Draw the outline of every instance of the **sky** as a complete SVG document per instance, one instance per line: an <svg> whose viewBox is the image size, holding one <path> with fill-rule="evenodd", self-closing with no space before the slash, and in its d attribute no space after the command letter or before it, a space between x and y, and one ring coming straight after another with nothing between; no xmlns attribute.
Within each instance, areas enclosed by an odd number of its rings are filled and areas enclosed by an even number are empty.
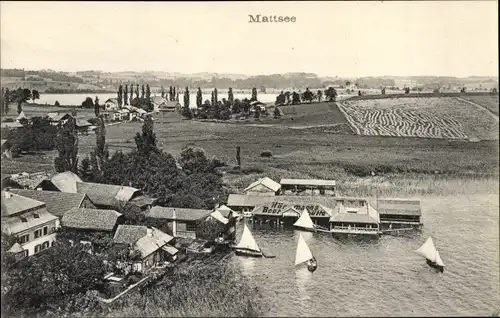
<svg viewBox="0 0 500 318"><path fill-rule="evenodd" d="M50 69L61 71L100 70L109 72L122 71L161 71L187 73L210 72L254 75L293 72L309 72L324 76L354 77L391 75L396 76L432 75L437 76L498 76L498 9L496 1L334 2L73 2L8 2L0 1L0 50L1 68ZM296 17L296 23L249 23L249 14L271 15Z"/></svg>

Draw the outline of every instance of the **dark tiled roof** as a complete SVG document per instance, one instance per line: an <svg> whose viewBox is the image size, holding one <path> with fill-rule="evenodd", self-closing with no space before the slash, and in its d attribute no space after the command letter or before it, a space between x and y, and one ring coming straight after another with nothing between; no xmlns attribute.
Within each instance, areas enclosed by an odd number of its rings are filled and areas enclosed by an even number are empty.
<svg viewBox="0 0 500 318"><path fill-rule="evenodd" d="M67 193L56 191L42 191L34 190L16 189L12 189L11 192L36 200L43 202L45 202L47 209L50 213L59 217L63 217L64 213L74 207L80 207L82 202L86 196L85 194L81 194Z"/></svg>
<svg viewBox="0 0 500 318"><path fill-rule="evenodd" d="M205 218L212 212L211 210L193 209L166 207L154 206L156 207L152 207L147 216L153 218L159 218L168 219L175 220L173 219L180 220L190 221L199 220ZM174 219L174 209L176 217Z"/></svg>
<svg viewBox="0 0 500 318"><path fill-rule="evenodd" d="M114 243L123 244L127 244L132 245L136 243L140 238L147 235L147 227L143 226L131 225L119 225L115 233L113 240Z"/></svg>
<svg viewBox="0 0 500 318"><path fill-rule="evenodd" d="M80 229L96 230L107 231L112 231L117 221L121 214L113 210L96 209L78 208L72 208L63 215L62 222L62 226L71 228Z"/></svg>
<svg viewBox="0 0 500 318"><path fill-rule="evenodd" d="M105 184L81 182L77 182L76 185L78 193L84 193L88 195L92 202L97 205L102 206L114 206L120 201L128 201L132 197L135 192L140 190L131 187L125 186Z"/></svg>

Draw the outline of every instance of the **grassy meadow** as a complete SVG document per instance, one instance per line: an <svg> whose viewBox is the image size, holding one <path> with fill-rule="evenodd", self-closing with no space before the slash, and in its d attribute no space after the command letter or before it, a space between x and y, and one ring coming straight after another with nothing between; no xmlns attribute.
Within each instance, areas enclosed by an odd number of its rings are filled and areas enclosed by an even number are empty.
<svg viewBox="0 0 500 318"><path fill-rule="evenodd" d="M209 156L224 160L227 165L224 178L230 191L240 191L258 177L268 176L278 181L284 177L307 178L331 178L337 180L340 194L352 196L367 196L375 193L391 195L436 194L458 194L481 191L498 193L498 141L464 142L435 139L366 136L354 135L336 106L328 102L321 105L304 105L293 110L288 110L286 116L278 120L267 118L257 121L253 119L223 123L184 120L175 114L156 118L154 125L158 146L177 157L184 146L196 146L204 148ZM57 151L34 155L28 155L10 160L4 159L2 163L2 173L33 172L42 170L53 171L53 161ZM108 125L106 140L111 153L117 150L128 151L135 148L134 135L142 129L140 121ZM90 134L79 138L79 157L87 155L95 145L95 135ZM237 145L241 147L242 171L235 170ZM78 110L78 116L92 117L93 110ZM272 151L272 158L260 157L264 150ZM25 109L26 116L34 116L36 112Z"/></svg>

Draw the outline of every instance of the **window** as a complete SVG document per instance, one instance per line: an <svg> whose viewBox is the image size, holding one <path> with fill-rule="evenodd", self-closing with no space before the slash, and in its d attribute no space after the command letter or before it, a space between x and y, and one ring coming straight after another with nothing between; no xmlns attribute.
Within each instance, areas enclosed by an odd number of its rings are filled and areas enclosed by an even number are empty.
<svg viewBox="0 0 500 318"><path fill-rule="evenodd" d="M39 229L34 232L34 237L35 239L41 237L42 235L42 229Z"/></svg>
<svg viewBox="0 0 500 318"><path fill-rule="evenodd" d="M39 216L39 215L35 213L34 212L33 216L35 219L40 217Z"/></svg>
<svg viewBox="0 0 500 318"><path fill-rule="evenodd" d="M55 243L55 241L52 241L51 246L53 247Z"/></svg>
<svg viewBox="0 0 500 318"><path fill-rule="evenodd" d="M49 247L50 244L49 241L47 241L43 243L42 246L42 250L43 250Z"/></svg>
<svg viewBox="0 0 500 318"><path fill-rule="evenodd" d="M35 246L35 253L39 253L37 252L41 251L41 249L42 245L40 244L39 244Z"/></svg>
<svg viewBox="0 0 500 318"><path fill-rule="evenodd" d="M24 217L20 217L21 221L24 222L29 222L26 220L28 219Z"/></svg>
<svg viewBox="0 0 500 318"><path fill-rule="evenodd" d="M48 233L48 228L46 225L43 229L43 235L47 235Z"/></svg>
<svg viewBox="0 0 500 318"><path fill-rule="evenodd" d="M186 223L186 231L188 231L192 232L196 231L196 223L194 222L190 222Z"/></svg>
<svg viewBox="0 0 500 318"><path fill-rule="evenodd" d="M23 252L23 256L26 257L29 255L29 251L28 250L24 250Z"/></svg>
<svg viewBox="0 0 500 318"><path fill-rule="evenodd" d="M29 241L29 234L25 234L27 235L20 236L19 239L19 243L22 244L23 244Z"/></svg>

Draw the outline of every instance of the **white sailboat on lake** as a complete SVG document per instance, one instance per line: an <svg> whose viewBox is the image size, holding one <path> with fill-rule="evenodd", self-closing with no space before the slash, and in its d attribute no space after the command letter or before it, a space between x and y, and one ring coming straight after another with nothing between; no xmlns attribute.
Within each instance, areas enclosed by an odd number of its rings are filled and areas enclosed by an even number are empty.
<svg viewBox="0 0 500 318"><path fill-rule="evenodd" d="M425 243L418 249L415 252L420 255L426 258L426 261L428 265L439 270L442 274L444 271L444 263L441 258L437 249L436 248L434 243L431 237L429 237Z"/></svg>
<svg viewBox="0 0 500 318"><path fill-rule="evenodd" d="M316 225L315 225L310 216L306 208L304 208L304 209L298 220L293 225L301 230L313 232L331 232L328 230L320 228Z"/></svg>
<svg viewBox="0 0 500 318"><path fill-rule="evenodd" d="M302 234L299 234L299 238L296 253L295 261L295 265L298 265L307 262L308 269L310 272L314 272L317 268L317 262L303 237L302 238Z"/></svg>
<svg viewBox="0 0 500 318"><path fill-rule="evenodd" d="M253 237L252 233L251 233L246 224L245 223L243 232L240 240L238 244L233 247L236 255L247 256L258 257L262 257L263 255L262 251Z"/></svg>

